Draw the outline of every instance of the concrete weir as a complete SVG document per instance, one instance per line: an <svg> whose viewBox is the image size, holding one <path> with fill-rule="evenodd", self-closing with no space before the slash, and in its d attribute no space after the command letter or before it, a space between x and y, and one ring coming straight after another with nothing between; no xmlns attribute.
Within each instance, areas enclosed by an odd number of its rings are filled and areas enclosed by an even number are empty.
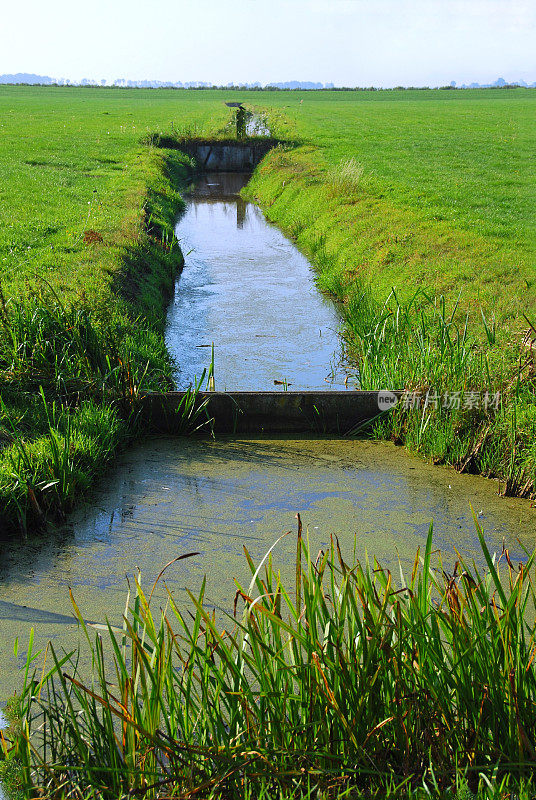
<svg viewBox="0 0 536 800"><path fill-rule="evenodd" d="M268 152L280 142L276 139L270 138L261 138L255 140L251 139L247 141L229 140L191 140L181 143L180 149L196 160L199 170L203 171L242 172L252 171Z"/></svg>
<svg viewBox="0 0 536 800"><path fill-rule="evenodd" d="M355 391L325 391L318 391L200 392L196 399L196 408L202 407L197 423L210 420L212 429L219 434L242 434L253 435L307 433L345 435L349 434L396 403L400 396L401 392ZM183 391L163 394L150 394L141 398L139 412L144 422L155 432L169 434L177 433L180 428L180 411L187 393Z"/></svg>

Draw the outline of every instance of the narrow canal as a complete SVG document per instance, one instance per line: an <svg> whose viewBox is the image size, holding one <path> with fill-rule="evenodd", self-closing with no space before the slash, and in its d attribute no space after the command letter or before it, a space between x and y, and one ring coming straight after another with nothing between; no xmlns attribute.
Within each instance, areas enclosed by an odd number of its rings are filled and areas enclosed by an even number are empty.
<svg viewBox="0 0 536 800"><path fill-rule="evenodd" d="M186 587L195 592L206 574L208 599L219 609L231 610L235 589L234 578L246 583L248 572L243 553L244 545L258 561L282 532L296 530L295 513L301 513L315 553L336 534L346 557L374 555L384 564L395 566L399 557L408 570L434 519L435 544L452 564L453 547L481 562L470 505L479 517L492 550L500 552L506 540L516 561L526 558L521 545L533 550L536 513L526 501L499 499L495 483L427 464L390 444L346 439L297 438L293 439L154 439L134 447L122 456L83 508L78 509L61 530L39 537L0 543L0 700L17 690L31 628L35 631L35 651L51 640L59 651L75 646L80 636L69 599L69 586L88 622L118 621L123 611L128 577L140 567L143 585L150 586L164 564L183 553L196 552L195 556L172 566L165 575L168 587L187 604ZM211 342L215 343L215 376L217 389L295 388L344 388L337 308L317 293L309 263L279 231L266 223L259 210L236 196L244 178L218 174L201 180L176 228L187 258L169 313L167 342L178 363L177 384L185 387L208 365ZM291 581L295 537L290 535L279 543L273 561ZM14 655L14 641L19 640L18 656Z"/></svg>
<svg viewBox="0 0 536 800"><path fill-rule="evenodd" d="M250 175L235 173L210 173L200 178L188 197L188 204L175 229L186 259L186 267L178 279L174 299L170 307L166 339L168 347L178 364L176 379L179 388L187 388L210 362L212 342L215 356L215 384L217 390L267 390L287 386L295 390L328 388L344 390L346 373L341 365L340 316L334 304L318 292L309 262L278 229L267 222L259 208L238 195Z"/></svg>

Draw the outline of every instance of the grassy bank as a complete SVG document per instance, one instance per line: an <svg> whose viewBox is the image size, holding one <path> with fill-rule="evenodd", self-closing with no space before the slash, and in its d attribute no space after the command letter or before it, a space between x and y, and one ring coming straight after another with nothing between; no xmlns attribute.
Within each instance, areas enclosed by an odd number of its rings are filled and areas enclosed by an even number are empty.
<svg viewBox="0 0 536 800"><path fill-rule="evenodd" d="M129 410L138 391L171 387L172 366L163 339L165 312L182 255L173 233L175 217L184 204L176 188L189 172L188 159L175 152L158 150L144 144L149 131L168 129L174 124L211 129L215 104L200 105L186 99L178 109L167 101L160 110L158 98L149 92L133 95L17 87L0 87L0 106L3 121L0 160L3 200L0 210L0 330L0 533L45 527L48 521L60 519L105 468L113 454L136 429Z"/></svg>
<svg viewBox="0 0 536 800"><path fill-rule="evenodd" d="M145 594L138 582L119 629L104 624L98 637L73 605L93 654L91 673L83 675L77 654L62 656L49 647L45 666L30 661L19 705L22 721L4 743L4 758L19 765L28 796L117 798L133 795L147 797L471 797L477 790L480 797L529 797L536 763L534 732L536 697L533 609L536 597L532 577L534 556L515 568L506 551L498 562L486 549L484 535L474 520L487 567L483 574L461 560L449 575L433 550L431 529L423 554L417 554L412 574L396 578L376 563L345 562L336 541L326 553L310 554L298 524L295 586L283 585L269 554L256 566L245 552L253 575L249 586L238 586L234 608L221 623L204 600L204 584L198 597L191 596L193 616L168 593L166 609L157 611L151 587Z"/></svg>
<svg viewBox="0 0 536 800"><path fill-rule="evenodd" d="M378 177L372 178L355 159L344 160L335 168L327 161L326 150L305 145L295 150L277 149L261 164L246 191L261 205L268 218L289 234L317 267L319 287L340 301L346 329L346 351L355 365L360 386L365 389L391 388L408 391L406 399L388 419L378 419L374 433L406 444L439 463L450 463L461 469L503 479L503 492L528 496L534 493L536 470L536 392L534 295L527 288L530 283L517 260L513 234L501 248L489 237L457 229L448 222L430 220L426 214L378 195Z"/></svg>
<svg viewBox="0 0 536 800"><path fill-rule="evenodd" d="M397 409L389 421L379 421L375 433L406 444L434 460L502 479L502 490L510 494L534 495L536 467L535 327L536 323L536 230L530 223L534 215L534 167L530 154L535 144L536 91L470 91L409 91L321 93L288 99L285 109L268 108L277 131L304 143L298 150L274 152L258 170L248 190L269 218L292 236L318 269L318 285L341 302L346 325L348 352L355 363L363 388L398 388L431 400L423 411ZM485 398L501 395L498 410Z"/></svg>
<svg viewBox="0 0 536 800"><path fill-rule="evenodd" d="M48 520L61 517L101 471L132 429L128 410L139 390L171 386L171 365L163 338L164 313L182 257L173 233L173 221L183 202L173 187L179 174L186 175L187 164L175 155L149 151L133 154L133 167L127 182L118 182L112 193L128 212L120 231L107 232L88 228L79 241L85 252L84 270L72 273L73 285L68 292L39 274L26 284L24 293L13 294L13 286L5 287L1 299L0 383L1 391L0 422L0 525L5 530L44 526Z"/></svg>
<svg viewBox="0 0 536 800"><path fill-rule="evenodd" d="M425 283L434 286L437 294L463 291L468 306L472 299L492 302L498 321L512 312L516 315L516 304L535 309L535 267L536 233L533 225L535 168L531 156L535 142L536 90L446 91L307 93L287 98L282 118L272 106L275 124L289 135L315 146L318 158L312 160L311 186L329 170L337 172L352 158L361 170L359 182L367 191L367 205L348 214L348 224L338 240L340 248L351 247L352 268L359 269L363 262L372 273L379 289L389 292L395 275L409 295ZM365 246L354 251L351 238L359 238ZM384 224L379 227L374 219L381 214ZM370 213L373 219L370 228L365 221ZM360 252L364 258L356 260L352 257Z"/></svg>

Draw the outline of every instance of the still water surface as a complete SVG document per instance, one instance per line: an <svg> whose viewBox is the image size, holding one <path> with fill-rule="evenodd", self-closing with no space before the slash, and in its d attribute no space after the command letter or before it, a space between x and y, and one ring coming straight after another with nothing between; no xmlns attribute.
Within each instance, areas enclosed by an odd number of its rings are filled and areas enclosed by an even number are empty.
<svg viewBox="0 0 536 800"><path fill-rule="evenodd" d="M435 526L435 544L451 558L454 547L480 560L469 503L474 506L493 550L500 552L504 537L517 561L526 558L516 536L531 550L535 543L535 511L528 502L496 497L496 484L481 478L462 476L446 468L431 466L386 443L332 439L256 440L201 440L161 439L133 448L117 462L88 505L73 515L68 526L57 533L0 548L0 699L16 689L31 627L35 629L37 648L51 638L57 647L72 647L79 639L69 598L69 586L88 622L120 621L125 602L126 580L139 566L144 586L151 586L163 565L176 556L197 550L198 555L173 566L166 573L168 586L182 602L187 603L186 587L197 592L204 574L208 576L207 595L217 608L232 610L236 578L246 584L249 575L242 551L245 545L258 562L281 533L294 531L277 545L273 560L291 582L297 511L310 532L313 552L327 545L332 534L337 535L347 559L351 560L355 543L360 559L368 552L387 565L396 566L398 555L409 570L418 547L423 545L432 518ZM15 659L12 646L16 636L20 641L19 656Z"/></svg>
<svg viewBox="0 0 536 800"><path fill-rule="evenodd" d="M187 388L210 362L212 342L215 348L215 384L217 390L269 390L286 385L293 389L344 389L346 373L341 364L340 316L333 302L321 295L315 285L313 272L307 260L279 230L267 222L259 208L237 195L250 176L234 173L216 173L203 176L190 193L186 210L177 223L176 233L185 257L185 266L177 282L175 296L169 309L166 342L178 365L176 381L179 388Z"/></svg>

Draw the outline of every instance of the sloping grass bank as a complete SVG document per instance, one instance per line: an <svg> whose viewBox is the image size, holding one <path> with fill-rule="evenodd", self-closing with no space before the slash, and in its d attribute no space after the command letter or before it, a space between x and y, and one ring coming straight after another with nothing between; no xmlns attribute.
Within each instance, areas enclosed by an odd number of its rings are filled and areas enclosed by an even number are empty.
<svg viewBox="0 0 536 800"><path fill-rule="evenodd" d="M41 272L25 282L23 291L17 282L10 283L0 294L0 532L25 531L45 526L48 520L61 518L77 498L104 469L116 450L133 430L132 405L139 391L170 388L172 368L163 337L165 312L182 256L172 228L183 201L174 187L188 174L188 159L177 152L140 148L128 154L128 168L108 186L109 200L124 211L115 227L82 229L77 246L82 249L76 270L59 279L56 273L50 282Z"/></svg>
<svg viewBox="0 0 536 800"><path fill-rule="evenodd" d="M484 572L460 560L452 574L447 574L432 548L432 528L421 559L417 552L412 574L396 579L377 563L345 562L336 541L315 557L306 546L299 521L294 586L284 584L272 563L271 549L258 566L245 553L253 576L248 587L237 585L235 608L220 622L204 598L205 584L192 602L192 615L168 590L165 610L155 604L155 585L145 594L138 580L119 629L103 624L97 637L72 601L92 654L92 670L84 675L77 653L62 656L49 646L45 664L27 662L26 681L18 702L21 721L4 740L4 758L19 765L26 796L116 799L127 797L310 798L467 797L479 789L479 797L532 797L535 765L536 675L534 668L534 555L516 568L505 551L500 565L487 549L483 533L474 519L487 568Z"/></svg>
<svg viewBox="0 0 536 800"><path fill-rule="evenodd" d="M379 418L374 427L375 434L405 444L437 462L501 479L504 493L525 496L534 495L536 472L536 333L533 303L520 295L514 255L509 259L485 238L419 216L416 211L378 195L377 185L352 158L331 166L316 147L304 146L294 150L277 148L261 164L247 188L248 195L259 204L267 216L296 241L318 270L317 285L340 301L345 322L348 357L355 363L361 389L406 389L407 396L388 418Z"/></svg>

